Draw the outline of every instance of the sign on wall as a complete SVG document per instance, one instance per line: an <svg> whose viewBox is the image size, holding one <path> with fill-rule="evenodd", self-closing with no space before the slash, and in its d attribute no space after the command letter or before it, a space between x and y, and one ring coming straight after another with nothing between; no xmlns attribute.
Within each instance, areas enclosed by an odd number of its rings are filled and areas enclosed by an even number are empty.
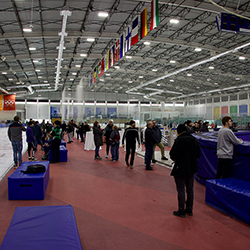
<svg viewBox="0 0 250 250"><path fill-rule="evenodd" d="M215 120L220 119L220 107L214 107L214 115L213 119Z"/></svg>
<svg viewBox="0 0 250 250"><path fill-rule="evenodd" d="M0 110L15 110L15 95L0 95Z"/></svg>

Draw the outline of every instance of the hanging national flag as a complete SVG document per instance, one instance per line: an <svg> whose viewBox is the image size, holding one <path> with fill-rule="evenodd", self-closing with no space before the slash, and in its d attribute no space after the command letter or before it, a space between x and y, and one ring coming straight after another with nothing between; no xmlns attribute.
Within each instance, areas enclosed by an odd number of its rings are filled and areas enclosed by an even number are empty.
<svg viewBox="0 0 250 250"><path fill-rule="evenodd" d="M147 7L146 7L141 14L141 39L145 37L147 34Z"/></svg>
<svg viewBox="0 0 250 250"><path fill-rule="evenodd" d="M115 44L111 49L111 61L110 59L111 63L111 67L114 66L115 62Z"/></svg>
<svg viewBox="0 0 250 250"><path fill-rule="evenodd" d="M139 17L135 18L132 24L132 32L131 37L132 35L131 40L131 46L132 46L138 42L139 41L138 26L139 28L138 22L138 18Z"/></svg>
<svg viewBox="0 0 250 250"><path fill-rule="evenodd" d="M109 70L111 68L111 64L112 56L112 50L113 49L109 50Z"/></svg>
<svg viewBox="0 0 250 250"><path fill-rule="evenodd" d="M106 69L108 70L110 67L109 68L110 64L110 51L108 51L107 54L107 58Z"/></svg>
<svg viewBox="0 0 250 250"><path fill-rule="evenodd" d="M99 64L99 79L101 77L102 73L102 61L100 61Z"/></svg>
<svg viewBox="0 0 250 250"><path fill-rule="evenodd" d="M99 63L96 68L96 81L99 77Z"/></svg>
<svg viewBox="0 0 250 250"><path fill-rule="evenodd" d="M159 25L159 13L158 4L158 0L152 0L151 5L151 25L150 30L152 30Z"/></svg>
<svg viewBox="0 0 250 250"><path fill-rule="evenodd" d="M127 27L126 32L126 41L125 52L128 52L130 50L131 44L131 27L129 27L131 26Z"/></svg>
<svg viewBox="0 0 250 250"><path fill-rule="evenodd" d="M101 75L105 74L104 73L104 57L101 62Z"/></svg>
<svg viewBox="0 0 250 250"><path fill-rule="evenodd" d="M108 71L107 70L107 66L106 68L107 64L107 53L104 58L104 72Z"/></svg>
<svg viewBox="0 0 250 250"><path fill-rule="evenodd" d="M121 59L125 54L124 50L125 46L125 38L124 40L125 35L123 34L120 38L120 54L119 59Z"/></svg>
<svg viewBox="0 0 250 250"><path fill-rule="evenodd" d="M93 83L95 83L96 79L96 67L93 72Z"/></svg>
<svg viewBox="0 0 250 250"><path fill-rule="evenodd" d="M116 63L119 59L120 51L120 42L119 38L116 42L115 49L115 61Z"/></svg>
<svg viewBox="0 0 250 250"><path fill-rule="evenodd" d="M89 76L89 86L91 86L93 82L92 75L93 77L93 73L91 71L91 74Z"/></svg>

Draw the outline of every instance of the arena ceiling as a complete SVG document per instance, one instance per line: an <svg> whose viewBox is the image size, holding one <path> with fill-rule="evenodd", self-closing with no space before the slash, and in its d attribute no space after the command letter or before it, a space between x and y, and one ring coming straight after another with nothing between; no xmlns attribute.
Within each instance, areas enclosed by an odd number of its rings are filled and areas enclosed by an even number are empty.
<svg viewBox="0 0 250 250"><path fill-rule="evenodd" d="M182 101L197 98L226 95L250 91L250 48L248 35L231 32L218 31L216 19L223 11L222 7L229 11L250 18L250 0L214 0L220 7L214 5L208 0L201 1L185 0L159 0L159 26L149 32L147 36L132 47L115 65L120 67L112 67L98 80L93 85L89 86L89 75L126 28L136 16L141 14L144 8L148 6L148 27L150 23L150 1L126 0L1 0L0 11L0 91L8 93L14 93L23 98L41 98L61 94L64 89L67 93L87 95L95 93L116 95L118 100L121 94L140 100L171 101ZM67 17L66 29L67 35L64 39L64 47L60 71L60 81L57 89L55 82L57 67L58 48L61 37L57 34L62 30L62 22L63 18L60 13L64 10L70 11L71 15ZM101 17L97 14L101 11L109 13L108 17ZM177 19L180 23L171 23L170 19ZM32 32L25 32L29 27L32 27ZM88 37L95 40L87 41ZM151 45L144 45L147 41Z"/></svg>

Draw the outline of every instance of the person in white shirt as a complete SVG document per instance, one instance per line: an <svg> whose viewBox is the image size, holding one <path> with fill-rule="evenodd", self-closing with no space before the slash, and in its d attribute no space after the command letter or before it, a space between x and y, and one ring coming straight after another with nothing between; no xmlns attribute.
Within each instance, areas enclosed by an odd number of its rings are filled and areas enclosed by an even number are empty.
<svg viewBox="0 0 250 250"><path fill-rule="evenodd" d="M232 121L231 117L227 116L226 116L222 118L222 120L223 128L219 130L218 135L217 153L218 159L218 168L216 176L216 179L224 178L228 178L233 165L233 160L234 146L238 145L243 143L243 140L237 138L230 128L231 126L232 128Z"/></svg>

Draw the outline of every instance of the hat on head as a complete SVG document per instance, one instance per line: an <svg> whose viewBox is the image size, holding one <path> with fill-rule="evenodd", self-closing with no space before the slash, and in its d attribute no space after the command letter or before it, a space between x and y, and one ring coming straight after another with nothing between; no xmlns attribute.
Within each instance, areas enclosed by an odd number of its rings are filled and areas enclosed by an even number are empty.
<svg viewBox="0 0 250 250"><path fill-rule="evenodd" d="M186 126L183 124L179 124L177 128L177 133L180 134L185 131L187 131Z"/></svg>

